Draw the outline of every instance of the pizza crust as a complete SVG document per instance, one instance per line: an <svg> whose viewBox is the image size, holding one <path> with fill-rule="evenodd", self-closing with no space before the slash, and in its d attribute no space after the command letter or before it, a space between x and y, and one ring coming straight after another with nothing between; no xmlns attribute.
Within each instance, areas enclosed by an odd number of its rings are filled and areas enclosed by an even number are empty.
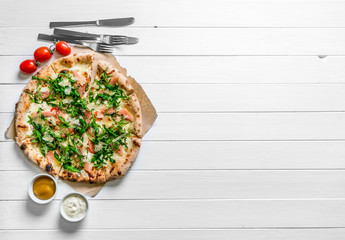
<svg viewBox="0 0 345 240"><path fill-rule="evenodd" d="M62 167L61 170L58 175L59 177L59 178L67 180L74 182L87 182L89 181L89 177L87 173L86 175L81 172L81 173L70 172Z"/></svg>
<svg viewBox="0 0 345 240"><path fill-rule="evenodd" d="M133 129L135 134L139 137L141 138L143 137L142 122L142 113L139 100L136 94L134 93L130 95L130 99L131 98L129 102L125 104L127 108L128 109L129 109L132 114L134 118L134 125Z"/></svg>
<svg viewBox="0 0 345 240"><path fill-rule="evenodd" d="M103 167L99 169L92 168L94 169L91 170L93 171L89 173L89 179L90 183L102 183L106 182L105 174L104 171L104 167Z"/></svg>
<svg viewBox="0 0 345 240"><path fill-rule="evenodd" d="M94 58L94 53L81 53L79 54L74 54L54 61L51 65L56 74L60 73L63 71L69 71L70 69L78 64L84 65L92 67L92 65Z"/></svg>

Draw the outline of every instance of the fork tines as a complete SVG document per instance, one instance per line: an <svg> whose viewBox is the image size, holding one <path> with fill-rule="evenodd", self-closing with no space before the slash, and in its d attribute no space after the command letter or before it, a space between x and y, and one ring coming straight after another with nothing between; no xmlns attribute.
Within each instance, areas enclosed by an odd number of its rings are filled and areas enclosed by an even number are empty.
<svg viewBox="0 0 345 240"><path fill-rule="evenodd" d="M99 45L99 52L104 53L113 53L115 49L115 47L114 46L101 43Z"/></svg>

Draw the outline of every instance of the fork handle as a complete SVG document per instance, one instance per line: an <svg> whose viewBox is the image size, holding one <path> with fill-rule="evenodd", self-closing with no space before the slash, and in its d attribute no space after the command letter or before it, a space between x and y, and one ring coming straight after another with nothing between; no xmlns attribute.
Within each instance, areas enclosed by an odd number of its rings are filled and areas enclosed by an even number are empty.
<svg viewBox="0 0 345 240"><path fill-rule="evenodd" d="M73 22L50 22L50 23L49 27L52 28L58 27L73 26L90 25L97 25L97 21L77 21Z"/></svg>

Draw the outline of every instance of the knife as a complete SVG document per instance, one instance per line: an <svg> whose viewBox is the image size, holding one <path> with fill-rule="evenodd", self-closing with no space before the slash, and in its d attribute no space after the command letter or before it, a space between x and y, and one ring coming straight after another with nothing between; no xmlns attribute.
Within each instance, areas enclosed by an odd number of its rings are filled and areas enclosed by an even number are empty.
<svg viewBox="0 0 345 240"><path fill-rule="evenodd" d="M120 18L108 19L89 21L85 21L65 22L50 22L49 28L61 27L74 26L93 25L98 26L113 27L117 27L126 26L131 24L134 23L135 19L132 17L128 18Z"/></svg>

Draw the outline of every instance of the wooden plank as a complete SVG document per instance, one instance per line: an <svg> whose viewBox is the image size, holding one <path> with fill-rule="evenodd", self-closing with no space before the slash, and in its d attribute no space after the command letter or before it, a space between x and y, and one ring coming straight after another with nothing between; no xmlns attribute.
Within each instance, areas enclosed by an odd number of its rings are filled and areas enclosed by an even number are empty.
<svg viewBox="0 0 345 240"><path fill-rule="evenodd" d="M249 170L253 169L260 170L272 170L277 169L281 170L298 169L302 170L305 169L345 169L345 154L344 141L279 141L275 142L271 141L204 141L206 142L181 141L153 142L144 140L138 156L131 170L194 170L192 169L205 170L219 169ZM0 152L4 155L0 160L0 170L18 171L29 170L35 172L39 172L36 166L26 159L19 148L12 142L0 142ZM205 151L205 149L212 149L212 151Z"/></svg>
<svg viewBox="0 0 345 240"><path fill-rule="evenodd" d="M3 216L0 220L0 229L63 229L70 232L79 229L99 228L106 229L141 228L145 229L152 228L167 228L171 229L180 228L188 229L193 228L278 228L287 227L291 228L340 227L344 227L345 199L335 199L333 200L220 200L143 200L90 200L90 205L88 217L78 224L68 223L59 216L59 201L55 200L49 204L44 206L28 201L0 201L0 209ZM118 221L111 220L116 216Z"/></svg>
<svg viewBox="0 0 345 240"><path fill-rule="evenodd" d="M119 28L115 30L117 34L135 36L140 39L139 43L134 45L119 45L114 53L117 55L170 55L174 56L181 55L217 55L221 56L228 55L248 55L252 56L263 55L269 56L286 55L306 55L310 56L321 55L345 55L345 29L343 28L226 28ZM5 43L0 45L0 55L31 55L37 47L42 46L42 42L36 40L38 33L49 33L53 32L45 27L32 27L28 28L20 27L12 28L4 27L0 27L0 42ZM94 32L99 33L114 33L113 28L95 28ZM25 36L25 41L22 41L22 36Z"/></svg>
<svg viewBox="0 0 345 240"><path fill-rule="evenodd" d="M228 1L224 0L206 1L199 1L195 0L186 2L181 0L175 1L164 1L164 2L152 0L143 2L138 0L128 2L108 0L101 2L106 7L102 7L102 13L94 12L94 4L89 1L84 1L80 0L71 2L64 0L54 6L54 11L40 12L40 21L30 17L37 5L44 9L50 9L52 5L48 2L43 0L38 1L33 5L26 1L21 2L17 4L9 0L2 0L0 13L2 17L0 24L2 26L41 26L48 27L48 22L52 21L81 20L134 16L137 19L133 26L151 27L156 26L163 27L167 26L188 27L192 26L203 27L207 26L218 27L344 27L345 4L341 1ZM68 4L70 12L64 9ZM74 11L78 11L78 14L69 14ZM83 11L79 11L82 5Z"/></svg>
<svg viewBox="0 0 345 240"><path fill-rule="evenodd" d="M345 113L340 112L328 113L318 113L312 112L310 113L214 113L210 114L200 113L160 113L157 120L151 130L145 135L144 140L167 141L177 141L181 140L196 141L230 140L231 141L238 140L242 141L255 140L265 141L272 140L345 140ZM0 132L4 132L9 125L13 117L13 113L0 113ZM0 136L0 141L10 141L4 135Z"/></svg>
<svg viewBox="0 0 345 240"><path fill-rule="evenodd" d="M345 113L234 113L192 114L188 113L182 114L165 114L161 113L153 128L149 131L145 137L146 140L237 140L332 140L343 140L345 137Z"/></svg>
<svg viewBox="0 0 345 240"><path fill-rule="evenodd" d="M80 239L90 240L97 239L107 239L115 237L124 240L130 240L134 239L141 240L161 240L163 235L165 240L172 240L179 239L183 240L206 239L228 240L229 239L254 240L273 240L285 238L291 240L304 240L308 239L319 240L337 240L342 239L345 235L345 229L163 229L133 229L129 230L125 229L79 229L73 233L73 239ZM1 230L0 234L3 240L21 240L26 238L29 236L37 240L44 240L48 239L53 240L59 240L63 238L68 238L71 236L71 232L67 232L63 230Z"/></svg>
<svg viewBox="0 0 345 240"><path fill-rule="evenodd" d="M236 171L232 170L186 171L140 171L132 170L127 174L125 178L109 182L107 184L97 196L96 199L132 199L136 200L149 199L291 199L302 198L306 199L319 198L345 198L345 194L343 190L345 187L345 174L344 170L317 171L311 170L292 171L262 170L257 171L249 170L244 170ZM29 171L2 171L0 177L0 200L27 200L28 196L27 191L28 185L31 179L36 173ZM59 181L57 195L56 199L60 199L67 194L73 191L68 185Z"/></svg>
<svg viewBox="0 0 345 240"><path fill-rule="evenodd" d="M150 98L156 109L159 113L166 112L262 112L317 111L345 111L345 84L281 84L277 85L269 84L194 84L143 84L142 86ZM18 100L24 85L2 85L0 89L0 101L8 104L0 104L0 112L13 112L15 104Z"/></svg>
<svg viewBox="0 0 345 240"><path fill-rule="evenodd" d="M325 58L321 58L314 56L217 56L182 56L178 57L172 56L117 56L118 61L126 68L131 76L135 77L138 82L143 83L205 83L218 84L216 83L239 84L249 83L251 84L262 83L285 84L290 83L294 84L309 83L315 84L326 83L345 83L345 71L342 70L345 63L345 57L339 56L332 56ZM0 71L3 73L0 79L0 84L21 84L26 83L28 79L31 79L31 75L19 74L19 65L23 60L32 57L30 56L0 56Z"/></svg>

